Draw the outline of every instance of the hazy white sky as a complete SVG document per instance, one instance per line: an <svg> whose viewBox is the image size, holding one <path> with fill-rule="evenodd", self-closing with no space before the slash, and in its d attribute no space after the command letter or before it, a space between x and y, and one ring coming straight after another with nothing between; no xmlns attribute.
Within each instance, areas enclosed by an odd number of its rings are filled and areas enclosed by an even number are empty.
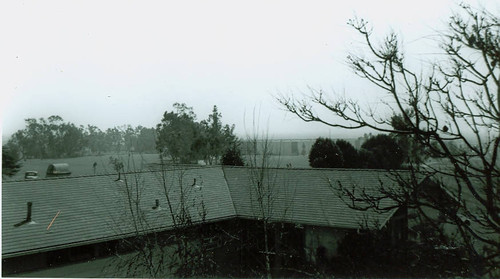
<svg viewBox="0 0 500 279"><path fill-rule="evenodd" d="M361 38L345 23L355 15L369 20L380 37L392 28L402 35L409 54L424 59L434 42L426 36L443 29L452 10L457 8L456 1L447 0L391 1L364 1L360 0L340 1L220 1L1 1L0 6L0 90L2 97L1 111L3 135L8 135L24 127L24 119L58 115L78 125L94 124L102 129L125 124L153 127L161 120L163 112L172 110L172 103L183 102L192 107L200 120L206 118L214 104L218 106L225 123L236 124L236 131L241 137L251 130L251 120L254 108L260 109L261 125L268 125L272 137L296 137L308 138L330 134L334 137L349 137L358 135L303 122L282 110L272 96L281 93L300 93L310 87L345 93L352 97L366 99L374 89L351 73L345 62L347 52L360 45ZM500 11L497 1L478 1L481 5ZM469 1L477 7L477 1Z"/></svg>

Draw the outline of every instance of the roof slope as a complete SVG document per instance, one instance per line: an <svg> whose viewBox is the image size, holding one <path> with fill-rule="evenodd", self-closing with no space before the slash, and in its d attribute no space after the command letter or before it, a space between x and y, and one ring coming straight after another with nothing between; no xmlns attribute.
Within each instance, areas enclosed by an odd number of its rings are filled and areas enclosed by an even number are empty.
<svg viewBox="0 0 500 279"><path fill-rule="evenodd" d="M265 183L270 185L261 196L265 196L265 200L271 202L264 202L263 211L259 204L259 196L254 182L252 182L253 176L251 169L245 168L229 167L231 168L223 168L238 216L249 218L268 218L272 221L284 221L292 223L305 224L351 229L358 229L362 224L371 227L382 227L395 211L377 212L371 210L359 211L349 208L339 196L337 186L339 182L345 187L353 187L362 188L366 191L376 191L383 182L385 186L396 184L387 171L344 169L270 169L263 175ZM388 200L383 200L381 205L386 206L391 205L392 201Z"/></svg>
<svg viewBox="0 0 500 279"><path fill-rule="evenodd" d="M206 221L214 221L237 217L257 219L262 218L250 168L226 167L206 167L202 168L174 169L165 172L165 184L162 178L162 172L145 172L122 175L120 181L116 181L117 175L106 175L9 182L2 184L2 254L4 258L121 238L143 232L173 228L173 222L165 193L167 193L175 215L181 211L181 189L185 196L184 207L195 222L202 220L202 203L206 212ZM394 212L357 211L351 209L341 200L332 184L340 183L348 187L354 185L370 190L376 190L381 182L388 185L395 184L385 171L367 170L319 169L270 169L266 176L272 184L269 197L271 201L266 213L270 220L351 229L357 229L362 224L380 227L389 219ZM32 220L37 224L25 224L18 227L13 226L26 218L27 202L32 202ZM137 200L139 210L131 210L130 204ZM154 210L155 199L159 200L161 210ZM140 213L144 222L133 222Z"/></svg>
<svg viewBox="0 0 500 279"><path fill-rule="evenodd" d="M185 194L185 203L194 221L201 220L199 202L201 198L207 210L206 220L216 220L235 216L235 210L221 168L202 168L204 169L172 170L166 172L165 187L160 172L150 172L122 175L122 181L116 181L116 175L78 177L74 178L47 179L32 181L23 181L4 183L2 189L2 256L8 257L63 247L119 238L134 232L168 228L172 226L172 220L165 196L165 192L169 193L174 212L180 212L180 184ZM132 200L139 198L139 210L144 216L142 223L134 222L131 213L126 188ZM27 212L27 202L32 202L32 220L37 224L25 224L15 228L14 225L25 220ZM152 210L156 199L159 199L161 210ZM60 212L50 228L46 229L58 212ZM195 178L197 186L192 187ZM138 187L140 195L136 195Z"/></svg>

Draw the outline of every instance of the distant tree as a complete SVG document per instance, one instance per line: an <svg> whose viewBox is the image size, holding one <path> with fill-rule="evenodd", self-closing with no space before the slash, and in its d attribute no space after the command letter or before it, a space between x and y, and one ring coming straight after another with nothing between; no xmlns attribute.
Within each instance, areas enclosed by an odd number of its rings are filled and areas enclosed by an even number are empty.
<svg viewBox="0 0 500 279"><path fill-rule="evenodd" d="M170 112L165 112L161 123L158 124L156 130L157 134L156 145L156 149L168 156L176 163L189 163L196 159L202 159L208 164L214 164L219 162L226 149L231 147L237 139L234 133L234 125L223 125L221 120L222 116L215 105L212 112L207 119L200 122L196 122L196 116L193 111L192 107L188 107L184 104L174 103L174 111Z"/></svg>
<svg viewBox="0 0 500 279"><path fill-rule="evenodd" d="M8 140L6 145L12 150L17 150L18 154L20 154L22 159L26 159L29 155L26 149L28 145L27 143L26 145L27 138L26 138L24 130L18 130L18 131L14 133L10 139Z"/></svg>
<svg viewBox="0 0 500 279"><path fill-rule="evenodd" d="M359 155L357 150L356 150L352 144L345 140L339 139L335 141L335 143L342 153L344 163L341 167L348 168L361 168L362 164L359 159Z"/></svg>
<svg viewBox="0 0 500 279"><path fill-rule="evenodd" d="M365 151L361 153L361 159L364 163L364 167L372 169L397 169L401 168L401 166L405 159L405 153L400 147L397 141L393 137L384 134L380 134L375 136L371 137L363 143L361 148Z"/></svg>
<svg viewBox="0 0 500 279"><path fill-rule="evenodd" d="M20 170L21 166L20 162L19 164L19 159L18 154L4 145L3 147L2 145L2 177L7 176L9 177L14 175Z"/></svg>
<svg viewBox="0 0 500 279"><path fill-rule="evenodd" d="M136 151L141 153L148 152L154 152L156 149L156 130L153 128L147 128L140 126L136 127L137 141L135 149Z"/></svg>
<svg viewBox="0 0 500 279"><path fill-rule="evenodd" d="M403 133L391 133L391 135L397 142L399 146L404 157L405 163L414 165L418 166L425 162L425 161L430 155L429 149L420 143L418 141L415 136L410 133L409 134ZM392 127L396 130L401 131L411 131L411 123L409 119L414 118L415 113L414 113L407 109L406 114L410 118L405 120L404 116L401 114L396 114L392 116L390 123Z"/></svg>
<svg viewBox="0 0 500 279"><path fill-rule="evenodd" d="M242 157L241 155L241 151L238 144L234 143L231 147L227 148L223 156L222 157L222 165L240 166L244 166L244 162Z"/></svg>
<svg viewBox="0 0 500 279"><path fill-rule="evenodd" d="M237 140L234 134L234 125L223 125L221 120L222 116L215 105L212 112L207 119L200 122L198 127L200 127L199 136L194 144L193 148L196 152L206 163L210 165L219 163L220 159L228 148Z"/></svg>
<svg viewBox="0 0 500 279"><path fill-rule="evenodd" d="M319 137L315 142L311 148L309 155L309 162L311 167L316 168L330 168L343 167L344 161L341 150L339 149L331 139Z"/></svg>
<svg viewBox="0 0 500 279"><path fill-rule="evenodd" d="M97 127L92 125L87 125L87 126L84 133L86 140L86 144L92 153L99 154L110 150L108 145L106 141L106 134L101 130Z"/></svg>
<svg viewBox="0 0 500 279"><path fill-rule="evenodd" d="M56 154L58 158L62 156L67 157L71 157L81 155L81 152L86 144L86 140L84 134L84 127L78 127L71 123L65 123L58 126L58 132L59 136L57 140L59 148L54 148L55 152L52 154Z"/></svg>
<svg viewBox="0 0 500 279"><path fill-rule="evenodd" d="M26 127L21 135L24 137L23 143L26 144L25 149L29 157L40 158L47 158L48 153L47 148L50 139L47 139L46 135L44 128L44 119L42 118L39 119L40 121L34 118L25 119Z"/></svg>
<svg viewBox="0 0 500 279"><path fill-rule="evenodd" d="M126 125L121 127L121 129L123 136L124 143L124 147L127 152L135 151L135 148L137 145L138 136L135 129L130 125Z"/></svg>
<svg viewBox="0 0 500 279"><path fill-rule="evenodd" d="M116 157L110 156L109 159L109 164L111 164L112 165L114 170L118 173L118 177L117 180L118 182L121 178L121 174L125 171L125 166L121 157Z"/></svg>
<svg viewBox="0 0 500 279"><path fill-rule="evenodd" d="M156 128L158 136L156 144L157 149L159 152L170 156L174 163L189 163L197 157L196 151L193 147L200 135L200 131L199 124L195 122L196 116L193 111L192 107L188 107L184 104L175 103L173 106L175 111L169 112L165 112L161 121Z"/></svg>
<svg viewBox="0 0 500 279"><path fill-rule="evenodd" d="M30 118L25 120L26 126L24 129L18 131L8 140L9 148L15 148L22 158L55 158L80 156L87 147L92 154L101 154L105 152L109 152L118 153L122 151L137 151L142 152L146 151L153 152L156 150L156 132L154 128L145 128L141 126L134 128L130 125L117 126L106 130L105 132L93 125L81 126L77 126L70 122L64 122L63 118L54 114L46 119L42 118Z"/></svg>
<svg viewBox="0 0 500 279"><path fill-rule="evenodd" d="M17 131L10 140L11 144L15 144L21 152L23 157L28 158L56 158L68 156L75 156L86 145L83 127L78 127L69 122L65 122L60 116L54 115L47 119L41 118L37 119L33 118L25 119L26 127L22 130Z"/></svg>
<svg viewBox="0 0 500 279"><path fill-rule="evenodd" d="M118 153L123 149L124 143L124 137L123 133L119 127L115 127L111 128L108 128L105 133L106 135L106 141L110 149L109 151L115 152Z"/></svg>

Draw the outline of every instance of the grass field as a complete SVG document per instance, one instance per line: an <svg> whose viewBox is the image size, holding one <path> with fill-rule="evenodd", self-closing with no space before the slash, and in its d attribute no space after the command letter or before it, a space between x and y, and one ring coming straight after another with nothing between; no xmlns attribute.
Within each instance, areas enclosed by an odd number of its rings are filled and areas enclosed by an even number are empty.
<svg viewBox="0 0 500 279"><path fill-rule="evenodd" d="M113 166L110 162L110 155L103 155L99 156L88 156L72 158L52 159L29 159L25 161L21 161L22 166L19 172L15 176L3 178L4 181L20 180L24 179L24 173L27 171L38 171L39 178L45 178L45 174L48 166L53 163L69 163L71 173L72 172L71 176L78 176L93 175L94 173L93 166L94 162L97 163L95 174L104 174L115 173ZM112 156L121 158L125 165L125 170L147 170L151 164L159 164L160 162L158 154L135 154L131 155L114 155ZM288 163L294 168L309 168L309 165L307 156L273 156L271 159L271 166L276 167L286 167Z"/></svg>
<svg viewBox="0 0 500 279"><path fill-rule="evenodd" d="M45 178L46 171L48 166L53 163L68 163L70 167L71 176L76 176L93 175L94 173L93 166L94 162L97 163L95 174L102 174L115 173L113 166L110 162L110 155L102 155L100 156L88 156L71 158L51 159L29 159L25 161L21 161L22 166L19 172L15 175L9 178L4 178L5 181L24 179L24 175L25 171L38 171L39 178ZM116 155L112 156L121 158L125 165L125 170L140 170L147 169L147 164L159 163L159 158L158 154L135 154L130 156L126 155Z"/></svg>

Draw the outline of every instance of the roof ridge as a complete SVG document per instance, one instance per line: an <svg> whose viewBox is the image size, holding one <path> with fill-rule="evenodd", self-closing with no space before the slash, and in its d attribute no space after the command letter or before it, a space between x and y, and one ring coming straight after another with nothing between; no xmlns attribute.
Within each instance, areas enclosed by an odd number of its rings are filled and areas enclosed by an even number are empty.
<svg viewBox="0 0 500 279"><path fill-rule="evenodd" d="M379 173L384 172L384 173L391 172L409 172L409 170L397 170L375 169L351 168L298 168L276 167L269 167L267 168L272 170L301 171L340 171L345 172L349 171L368 172L375 172ZM114 176L118 174L118 172L112 172L114 173L98 174L93 174L74 176L47 177L31 180L20 179L12 180L2 181L2 184L6 184L30 181L34 182L43 180L44 181L50 180L73 179L91 177L95 177ZM190 165L181 164L177 165L168 165L169 167L165 169L164 171L187 170L205 169L216 168L222 168L223 171L225 167L226 168L243 169L248 169L253 167L247 166L240 166L218 165L201 166L195 165ZM164 170L154 170L148 169L150 170L146 170L132 171L122 172L122 174L154 173L160 172Z"/></svg>
<svg viewBox="0 0 500 279"><path fill-rule="evenodd" d="M239 215L238 214L237 209L236 211L236 206L234 201L232 192L229 187L228 179L227 178L225 169L225 165L221 165L221 169L223 176L226 188L229 195L234 212L235 216Z"/></svg>
<svg viewBox="0 0 500 279"><path fill-rule="evenodd" d="M30 180L22 179L10 180L2 181L2 184L12 183L25 182L32 182L41 181L54 180L75 179L80 178L93 177L114 176L118 174L118 172L112 172L114 173L98 174L92 174L73 176L48 177ZM168 168L164 170L147 170L133 171L121 172L121 174L129 174L150 173L154 173L164 171L187 170L201 169L205 169L216 168L221 167L221 165L212 165L210 166L196 166L181 168L183 167L177 168ZM178 167L179 165L175 165L174 167ZM189 166L187 165L181 165L182 166Z"/></svg>
<svg viewBox="0 0 500 279"><path fill-rule="evenodd" d="M399 169L379 169L357 168L314 168L300 167L296 168L294 167L290 168L285 166L286 167L265 167L269 169L282 170L297 170L312 171L323 170L350 171L356 171L377 172L409 172L409 170ZM221 167L226 168L233 168L238 169L236 168L244 169L253 168L249 166L236 166L224 165ZM254 167L257 168L262 168L260 167Z"/></svg>

